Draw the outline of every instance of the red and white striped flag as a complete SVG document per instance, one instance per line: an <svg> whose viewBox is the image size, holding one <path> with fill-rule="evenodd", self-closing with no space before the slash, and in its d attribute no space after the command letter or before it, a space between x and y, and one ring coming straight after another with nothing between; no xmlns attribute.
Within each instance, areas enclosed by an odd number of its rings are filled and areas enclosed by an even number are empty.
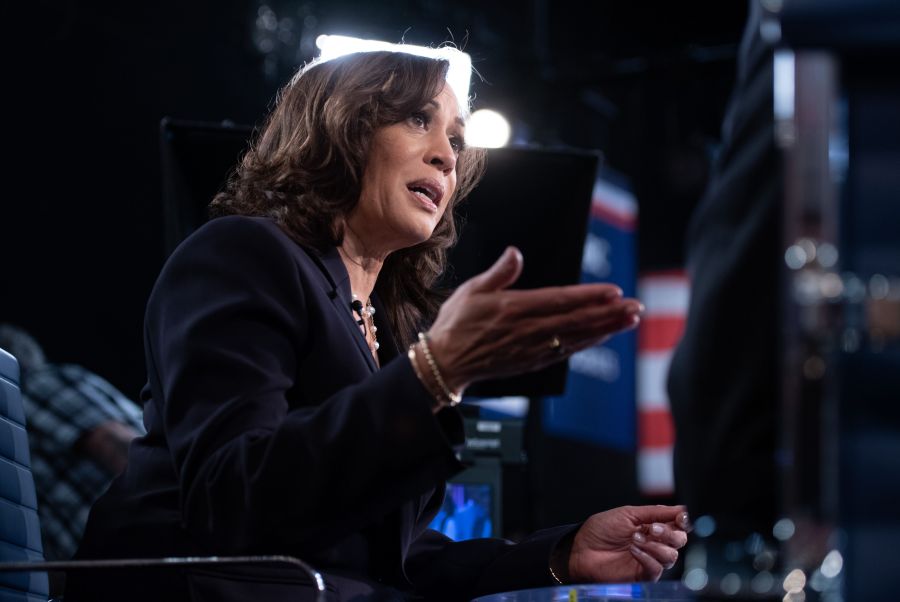
<svg viewBox="0 0 900 602"><path fill-rule="evenodd" d="M674 491L672 456L675 435L666 387L666 381L672 354L683 332L689 300L689 283L684 271L648 272L638 279L638 297L646 308L638 333L637 372L638 447L637 464L639 490L646 495L671 495Z"/></svg>

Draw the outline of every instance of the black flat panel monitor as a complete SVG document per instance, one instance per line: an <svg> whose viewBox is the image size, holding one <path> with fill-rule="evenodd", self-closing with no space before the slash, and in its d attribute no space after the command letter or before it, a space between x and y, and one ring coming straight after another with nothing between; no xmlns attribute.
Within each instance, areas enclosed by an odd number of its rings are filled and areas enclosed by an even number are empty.
<svg viewBox="0 0 900 602"><path fill-rule="evenodd" d="M247 148L253 128L226 123L213 123L186 121L164 118L160 125L160 150L163 195L165 252L167 257L180 242L207 220L207 207L214 196L223 189L230 174Z"/></svg>
<svg viewBox="0 0 900 602"><path fill-rule="evenodd" d="M488 167L484 178L467 200L457 208L462 224L460 241L449 253L449 268L441 285L452 287L488 268L509 244L522 250L525 259L523 275L513 287L524 289L577 283L580 279L581 261L593 188L601 159L597 153L533 148L504 148L488 150ZM247 147L252 131L249 127L222 124L180 121L167 118L161 122L161 150L167 254L184 238L206 221L209 201L221 189ZM559 395L564 391L567 369L565 362L532 374L475 384L467 393L479 397Z"/></svg>
<svg viewBox="0 0 900 602"><path fill-rule="evenodd" d="M449 255L450 268L445 279L445 285L454 286L490 267L508 245L514 245L522 251L524 259L523 273L513 287L523 289L574 284L580 281L581 263L594 185L598 173L600 158L596 153L528 148L503 148L489 150L486 176L457 211L463 223L459 242ZM563 394L568 366L563 362L534 373L476 384L466 392L479 398L518 395L534 397Z"/></svg>

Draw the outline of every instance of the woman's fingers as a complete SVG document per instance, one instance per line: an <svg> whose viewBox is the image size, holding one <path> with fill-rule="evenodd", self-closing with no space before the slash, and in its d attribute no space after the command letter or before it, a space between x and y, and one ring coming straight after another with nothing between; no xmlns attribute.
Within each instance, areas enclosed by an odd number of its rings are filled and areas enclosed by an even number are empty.
<svg viewBox="0 0 900 602"><path fill-rule="evenodd" d="M684 530L674 528L671 523L663 523L658 522L650 524L645 524L641 526L641 531L646 537L648 541L656 541L677 549L686 545L688 537Z"/></svg>
<svg viewBox="0 0 900 602"><path fill-rule="evenodd" d="M622 299L620 287L608 284L588 284L527 290L504 290L520 275L522 264L521 253L510 247L490 269L465 283L445 303L431 329L431 351L446 378L465 385L476 381L533 371L566 358L573 353L635 324L642 307L635 299Z"/></svg>
<svg viewBox="0 0 900 602"><path fill-rule="evenodd" d="M464 285L467 291L471 293L496 291L507 288L517 280L523 268L523 257L520 251L515 247L510 246L506 248L504 252L493 265L484 272L468 280Z"/></svg>
<svg viewBox="0 0 900 602"><path fill-rule="evenodd" d="M688 525L686 512L681 511L673 522L647 522L640 525L639 529L635 532L633 545L666 569L672 568L678 560L678 549L682 548L687 542L687 533L680 525ZM678 511L678 507L673 509Z"/></svg>
<svg viewBox="0 0 900 602"><path fill-rule="evenodd" d="M621 298L622 292L619 287L609 284L584 284L580 285L524 290L514 290L504 291L499 302L504 309L511 317L522 318L560 314L564 314L581 308L609 304Z"/></svg>
<svg viewBox="0 0 900 602"><path fill-rule="evenodd" d="M498 330L478 345L474 355L488 357L489 361L464 362L474 368L473 380L533 371L565 359L573 353L597 343L607 337L632 325L640 306L635 300L622 303L618 302L602 306L583 307L567 314L532 317L527 319L505 320L498 324ZM461 331L457 330L457 341Z"/></svg>
<svg viewBox="0 0 900 602"><path fill-rule="evenodd" d="M515 338L524 347L528 348L558 339L563 349L572 349L575 345L595 341L629 326L638 309L636 302L618 303L584 308L562 314L531 317L527 319L507 320L497 326L502 330L516 333Z"/></svg>
<svg viewBox="0 0 900 602"><path fill-rule="evenodd" d="M657 581L663 573L663 565L636 544L631 544L630 549L632 554L641 565L647 579L653 581Z"/></svg>
<svg viewBox="0 0 900 602"><path fill-rule="evenodd" d="M650 540L645 538L641 542L636 538L633 545L637 547L650 557L665 569L673 568L678 559L678 551L674 548L659 542Z"/></svg>
<svg viewBox="0 0 900 602"><path fill-rule="evenodd" d="M583 307L565 313L530 318L521 325L520 329L531 337L550 339L555 336L559 338L565 349L584 348L608 335L635 325L641 309L640 303L631 299L607 304Z"/></svg>
<svg viewBox="0 0 900 602"><path fill-rule="evenodd" d="M589 337L604 334L609 334L632 324L633 318L640 315L642 308L639 302L632 300L622 300L603 306L589 307L560 316L548 318L547 327L571 335L573 339L578 338L579 334L585 337Z"/></svg>

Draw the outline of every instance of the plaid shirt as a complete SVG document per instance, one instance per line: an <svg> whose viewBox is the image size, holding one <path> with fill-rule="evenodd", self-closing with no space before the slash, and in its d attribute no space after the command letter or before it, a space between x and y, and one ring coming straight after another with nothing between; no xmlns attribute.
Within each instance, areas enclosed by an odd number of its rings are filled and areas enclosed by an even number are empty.
<svg viewBox="0 0 900 602"><path fill-rule="evenodd" d="M77 365L48 365L29 372L22 378L21 389L26 414L33 471L37 493L45 556L46 560L61 560L71 558L79 544L91 505L108 486L114 475L82 452L76 452L74 445L97 426L108 421L116 421L132 427L140 433L144 432L141 409L105 380Z"/></svg>

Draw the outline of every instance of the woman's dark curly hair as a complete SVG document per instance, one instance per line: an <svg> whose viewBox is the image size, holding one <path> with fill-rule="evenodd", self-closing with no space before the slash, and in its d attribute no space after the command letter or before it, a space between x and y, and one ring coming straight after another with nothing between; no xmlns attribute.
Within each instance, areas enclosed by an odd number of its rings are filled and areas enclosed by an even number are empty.
<svg viewBox="0 0 900 602"><path fill-rule="evenodd" d="M400 52L364 52L305 67L279 93L276 106L224 189L210 204L211 217L234 214L272 217L299 244L322 251L342 243L344 233L341 220L357 206L373 133L380 128L403 121L440 93L449 66L448 62ZM417 330L434 318L443 296L433 286L445 267L447 249L457 241L454 206L474 188L484 171L485 155L481 149L465 148L457 159L457 188L429 241L389 254L382 268L375 288L385 304L399 344L413 343Z"/></svg>

